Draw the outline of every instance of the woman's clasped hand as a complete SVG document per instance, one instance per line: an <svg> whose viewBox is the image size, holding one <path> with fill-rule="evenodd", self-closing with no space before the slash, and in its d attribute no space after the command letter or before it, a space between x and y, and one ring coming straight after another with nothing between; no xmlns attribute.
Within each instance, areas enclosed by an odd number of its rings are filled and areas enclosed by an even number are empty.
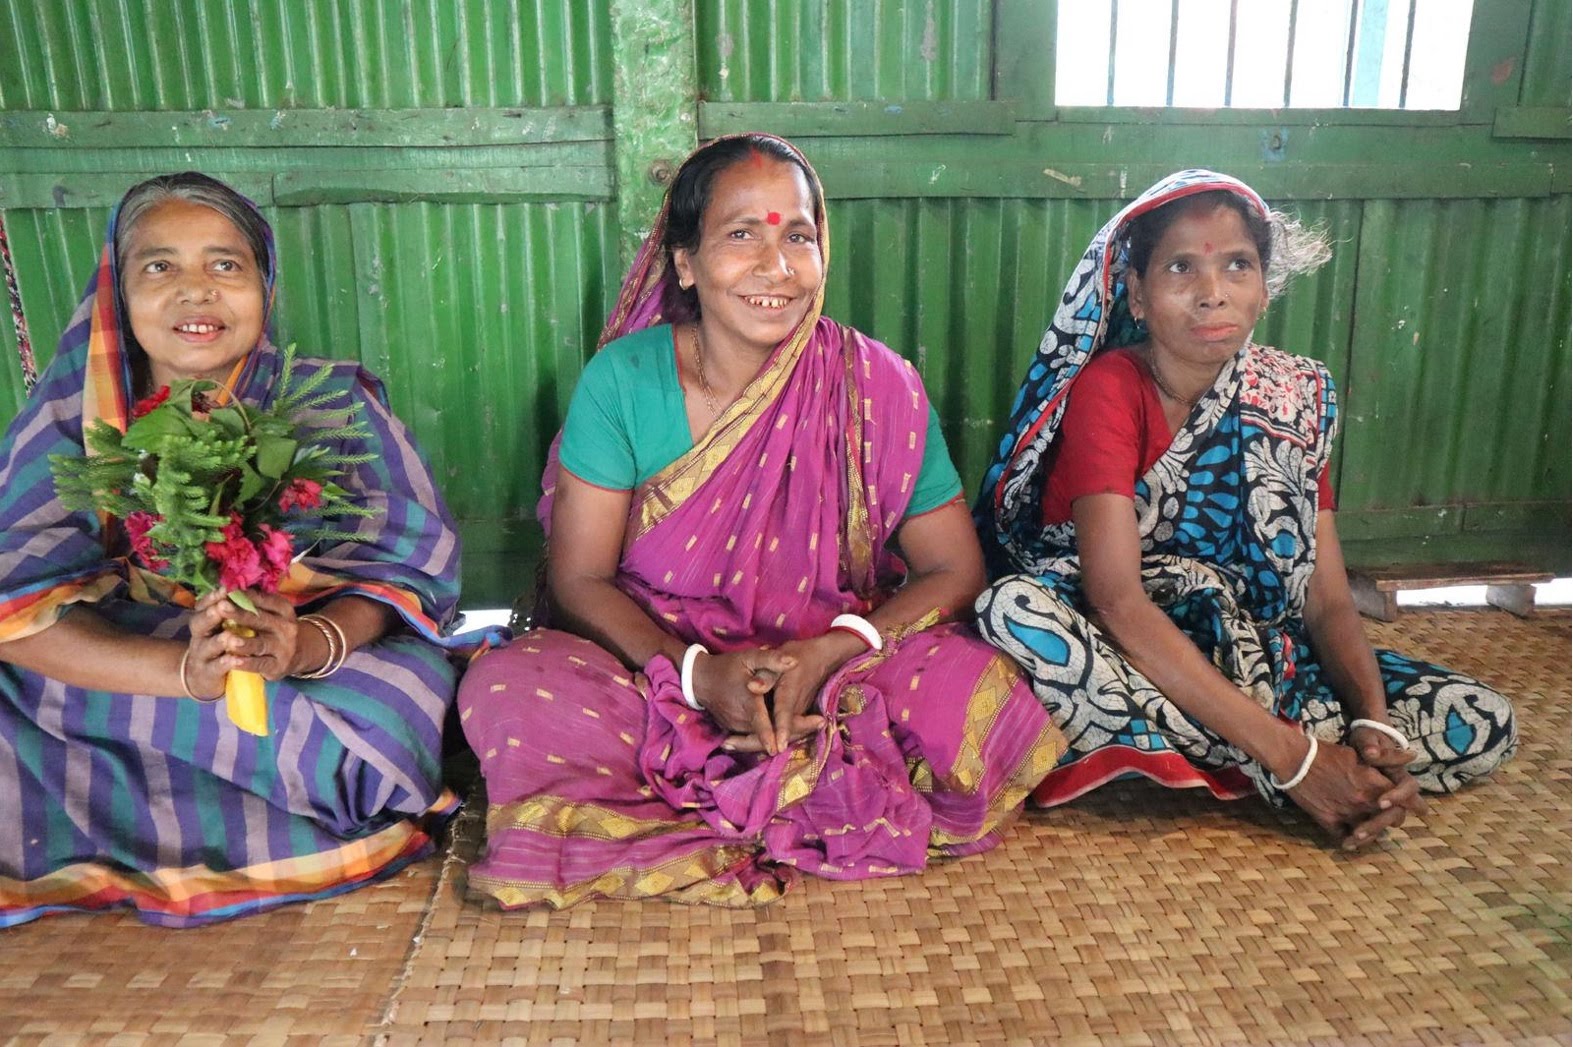
<svg viewBox="0 0 1573 1047"><path fill-rule="evenodd" d="M1386 738L1386 745L1371 745L1358 748L1330 742L1319 743L1304 779L1287 793L1324 831L1348 849L1355 849L1379 840L1385 831L1403 824L1409 815L1424 816L1427 807L1416 780L1407 772L1407 765L1417 755L1406 749L1398 749Z"/></svg>

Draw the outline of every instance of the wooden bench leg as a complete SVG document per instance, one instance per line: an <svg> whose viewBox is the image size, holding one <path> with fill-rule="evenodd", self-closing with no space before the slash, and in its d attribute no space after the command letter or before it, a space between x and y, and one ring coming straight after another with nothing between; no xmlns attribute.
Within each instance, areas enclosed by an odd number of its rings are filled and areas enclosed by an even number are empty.
<svg viewBox="0 0 1573 1047"><path fill-rule="evenodd" d="M1379 591L1370 579L1360 575L1350 577L1351 589L1358 611L1365 616L1386 622L1394 621L1397 617L1398 612L1396 591Z"/></svg>
<svg viewBox="0 0 1573 1047"><path fill-rule="evenodd" d="M1535 591L1533 585L1517 584L1487 585L1486 602L1493 606L1507 611L1519 617L1527 617L1533 612L1535 600Z"/></svg>

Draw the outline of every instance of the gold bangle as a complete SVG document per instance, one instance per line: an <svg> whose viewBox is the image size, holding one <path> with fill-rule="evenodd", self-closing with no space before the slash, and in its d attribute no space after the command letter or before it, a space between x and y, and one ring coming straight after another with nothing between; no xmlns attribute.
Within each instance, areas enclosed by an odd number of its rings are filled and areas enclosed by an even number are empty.
<svg viewBox="0 0 1573 1047"><path fill-rule="evenodd" d="M337 661L328 672L327 675L332 675L342 668L351 650L347 637L342 627L333 619L325 615L318 615L322 622L336 633L339 644Z"/></svg>
<svg viewBox="0 0 1573 1047"><path fill-rule="evenodd" d="M335 670L334 662L338 652L334 632L330 631L322 615L311 614L300 616L299 621L311 624L321 633L329 652L323 664L313 671L294 674L299 679L319 679L327 677Z"/></svg>
<svg viewBox="0 0 1573 1047"><path fill-rule="evenodd" d="M178 673L182 688L188 698L203 704L211 704L224 697L224 692L209 698L204 698L197 695L192 691L187 678L187 669L190 650L188 646L181 654Z"/></svg>

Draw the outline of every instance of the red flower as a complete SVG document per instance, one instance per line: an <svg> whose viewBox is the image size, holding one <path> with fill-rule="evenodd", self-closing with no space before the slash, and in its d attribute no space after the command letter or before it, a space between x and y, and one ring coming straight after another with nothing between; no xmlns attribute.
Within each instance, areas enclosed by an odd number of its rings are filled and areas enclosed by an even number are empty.
<svg viewBox="0 0 1573 1047"><path fill-rule="evenodd" d="M262 537L256 544L261 556L263 576L259 586L266 592L276 592L280 582L289 569L293 554L292 542L288 533L265 524L260 526Z"/></svg>
<svg viewBox="0 0 1573 1047"><path fill-rule="evenodd" d="M244 590L260 584L265 578L262 557L257 547L244 533L240 518L236 514L222 531L223 541L205 543L204 547L208 557L219 565L219 583L223 588L233 590Z"/></svg>
<svg viewBox="0 0 1573 1047"><path fill-rule="evenodd" d="M295 478L281 494L278 503L281 511L287 512L296 507L307 509L315 508L322 504L321 492L323 486L318 482L302 478Z"/></svg>
<svg viewBox="0 0 1573 1047"><path fill-rule="evenodd" d="M123 522L134 554L147 567L155 571L166 569L169 565L168 561L157 556L153 542L148 536L148 532L156 525L162 521L162 516L139 510L130 513ZM167 395L167 386L163 392Z"/></svg>
<svg viewBox="0 0 1573 1047"><path fill-rule="evenodd" d="M162 404L169 398L171 390L169 386L165 385L151 395L138 401L133 408L131 415L133 420L141 418Z"/></svg>

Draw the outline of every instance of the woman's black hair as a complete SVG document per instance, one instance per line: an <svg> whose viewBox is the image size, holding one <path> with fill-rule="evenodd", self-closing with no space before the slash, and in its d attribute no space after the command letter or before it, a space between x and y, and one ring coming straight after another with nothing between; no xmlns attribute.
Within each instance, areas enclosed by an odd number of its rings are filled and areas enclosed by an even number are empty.
<svg viewBox="0 0 1573 1047"><path fill-rule="evenodd" d="M1127 224L1125 234L1129 269L1144 279L1154 250L1166 231L1179 217L1193 210L1209 210L1225 205L1239 214L1258 251L1261 270L1265 274L1271 264L1272 248L1272 228L1267 218L1259 213L1241 195L1225 190L1211 190L1178 199L1139 216Z"/></svg>
<svg viewBox="0 0 1573 1047"><path fill-rule="evenodd" d="M693 251L699 247L703 215L710 202L716 176L753 154L796 166L802 173L810 189L813 212L818 215L822 205L816 181L801 157L781 140L764 135L746 134L715 141L696 151L680 167L671 186L666 228L662 243L670 265L674 249ZM663 314L667 322L676 323L699 318L697 291L677 289L673 283L663 304Z"/></svg>

